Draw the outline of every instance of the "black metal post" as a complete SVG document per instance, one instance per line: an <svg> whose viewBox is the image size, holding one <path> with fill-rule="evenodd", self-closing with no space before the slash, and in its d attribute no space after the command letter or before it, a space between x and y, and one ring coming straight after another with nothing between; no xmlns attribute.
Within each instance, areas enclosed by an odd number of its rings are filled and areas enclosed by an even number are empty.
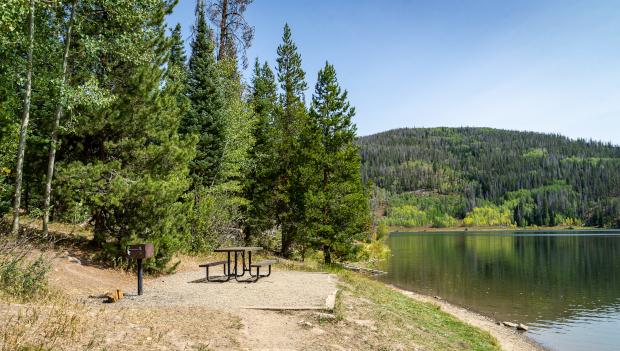
<svg viewBox="0 0 620 351"><path fill-rule="evenodd" d="M238 253L236 250L234 253L234 259L235 263L234 272L235 276L237 276L237 272L238 258Z"/></svg>
<svg viewBox="0 0 620 351"><path fill-rule="evenodd" d="M227 254L228 271L228 276L232 275L231 274L231 258L230 251L228 251Z"/></svg>
<svg viewBox="0 0 620 351"><path fill-rule="evenodd" d="M137 260L138 278L138 295L142 295L143 291L143 274L142 259L138 258Z"/></svg>

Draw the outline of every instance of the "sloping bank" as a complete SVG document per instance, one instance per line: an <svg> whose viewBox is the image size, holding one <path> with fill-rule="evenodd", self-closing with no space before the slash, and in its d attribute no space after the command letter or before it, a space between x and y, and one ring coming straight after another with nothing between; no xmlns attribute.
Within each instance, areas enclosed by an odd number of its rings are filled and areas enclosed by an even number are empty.
<svg viewBox="0 0 620 351"><path fill-rule="evenodd" d="M289 269L329 270L339 276L341 291L337 299L335 313L344 320L357 320L362 319L372 322L373 328L371 333L375 334L386 344L378 345L386 349L454 350L542 350L542 348L525 336L494 324L492 320L449 303L399 289L357 273L337 268L321 266L312 263L300 264L290 263Z"/></svg>
<svg viewBox="0 0 620 351"><path fill-rule="evenodd" d="M439 306L441 310L455 317L464 322L491 334L499 343L503 351L544 350L544 348L524 335L524 334L497 324L492 319L469 310L449 303L443 300L438 300L429 296L416 293L400 289L393 286L389 286L394 290L410 298L420 302L433 304Z"/></svg>

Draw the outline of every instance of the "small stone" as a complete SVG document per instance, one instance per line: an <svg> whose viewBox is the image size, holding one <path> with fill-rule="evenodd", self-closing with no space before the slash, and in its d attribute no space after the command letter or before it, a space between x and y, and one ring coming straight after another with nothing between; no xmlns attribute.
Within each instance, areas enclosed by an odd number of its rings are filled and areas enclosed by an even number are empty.
<svg viewBox="0 0 620 351"><path fill-rule="evenodd" d="M505 321L501 323L504 325L504 326L512 328L516 328L518 325L518 324L511 322Z"/></svg>
<svg viewBox="0 0 620 351"><path fill-rule="evenodd" d="M518 323L517 330L525 331L528 331L529 327L525 325L520 323L519 325Z"/></svg>
<svg viewBox="0 0 620 351"><path fill-rule="evenodd" d="M302 321L298 322L299 325L303 327L312 328L314 325L312 323L305 321Z"/></svg>
<svg viewBox="0 0 620 351"><path fill-rule="evenodd" d="M438 300L442 300L443 299L439 296L434 296L434 298Z"/></svg>
<svg viewBox="0 0 620 351"><path fill-rule="evenodd" d="M319 320L335 320L336 318L337 317L333 314L327 313L316 313L316 317L317 316Z"/></svg>
<svg viewBox="0 0 620 351"><path fill-rule="evenodd" d="M77 258L76 257L68 256L68 261L73 263L80 264L81 266L81 261Z"/></svg>

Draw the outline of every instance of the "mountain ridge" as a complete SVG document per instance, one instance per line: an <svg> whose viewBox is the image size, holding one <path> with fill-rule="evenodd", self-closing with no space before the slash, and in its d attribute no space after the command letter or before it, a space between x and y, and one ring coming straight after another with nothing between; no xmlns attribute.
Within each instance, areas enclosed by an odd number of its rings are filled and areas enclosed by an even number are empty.
<svg viewBox="0 0 620 351"><path fill-rule="evenodd" d="M489 205L504 206L513 213L515 225L521 223L520 206L529 212L527 223L539 225L555 224L557 218L571 217L592 225L613 226L618 219L616 200L620 195L620 147L608 142L580 139L575 140L562 135L473 127L438 127L434 128L400 128L358 138L362 163L362 174L364 179L393 194L399 194L425 189L444 195L459 196L463 203L462 209L450 214L459 220L476 207ZM513 207L506 205L505 201L512 201Z"/></svg>

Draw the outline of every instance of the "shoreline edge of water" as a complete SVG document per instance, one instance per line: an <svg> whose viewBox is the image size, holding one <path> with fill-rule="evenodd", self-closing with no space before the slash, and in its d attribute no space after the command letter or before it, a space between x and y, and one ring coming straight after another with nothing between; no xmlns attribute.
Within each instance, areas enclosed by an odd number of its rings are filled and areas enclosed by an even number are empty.
<svg viewBox="0 0 620 351"><path fill-rule="evenodd" d="M399 292L408 297L421 302L430 303L439 306L441 310L455 317L463 322L474 326L492 335L499 343L502 350L509 351L549 351L549 350L526 335L526 333L517 331L498 324L491 318L478 313L464 307L453 304L445 300L436 298L426 295L400 288L388 283L383 283L389 288Z"/></svg>

